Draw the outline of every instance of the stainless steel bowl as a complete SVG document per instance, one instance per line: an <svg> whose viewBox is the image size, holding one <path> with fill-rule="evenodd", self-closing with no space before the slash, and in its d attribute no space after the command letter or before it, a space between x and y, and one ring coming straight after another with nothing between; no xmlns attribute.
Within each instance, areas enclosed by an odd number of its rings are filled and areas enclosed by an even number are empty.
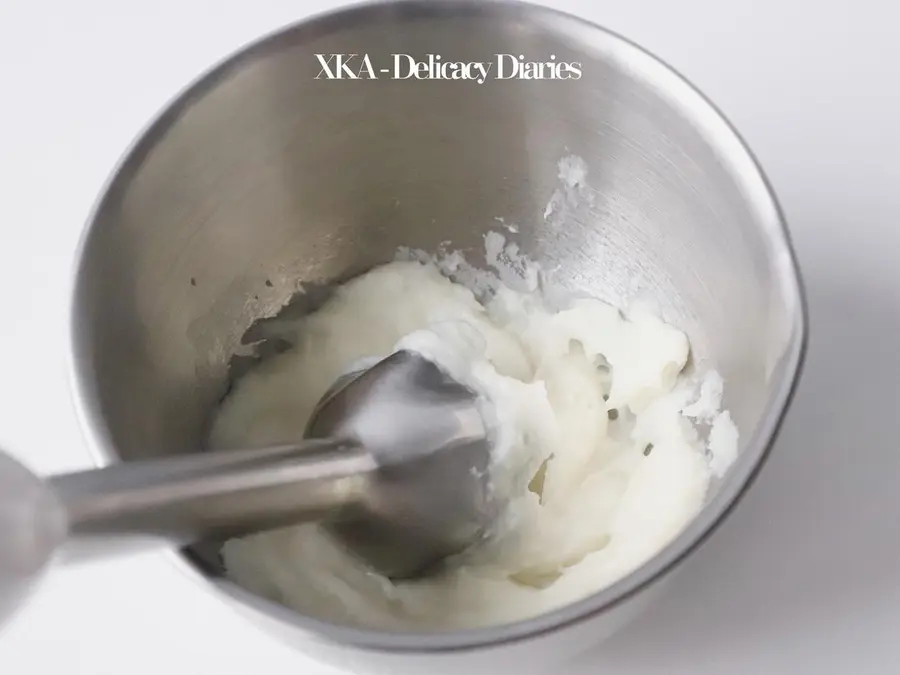
<svg viewBox="0 0 900 675"><path fill-rule="evenodd" d="M512 667L519 672L545 668L596 642L627 620L730 511L760 469L787 408L803 359L806 330L804 302L797 266L779 207L756 161L720 113L679 75L638 47L602 28L548 9L513 2L435 1L373 3L318 16L265 38L214 68L177 97L136 142L116 171L89 221L75 281L72 357L77 404L100 463L198 449L206 422L228 385L228 364L234 354L247 352L241 338L257 319L275 314L301 287L338 281L391 258L399 245L434 250L446 239L478 261L484 234L502 218L521 227L516 240L527 255L558 270L556 288L623 303L636 288L655 295L665 317L689 333L695 368L716 367L726 380L726 403L741 431L741 454L695 521L656 557L614 586L559 611L513 625L453 634L387 634L332 625L287 610L236 588L190 556L178 555L178 564L258 622L321 659L366 670L419 673ZM322 78L316 54L368 54L374 65L390 65L391 54L440 54L445 60L486 61L500 53L581 62L583 76L576 80L444 81ZM573 209L561 227L547 226L542 213L557 185L557 160L571 151L587 161L594 205Z"/></svg>

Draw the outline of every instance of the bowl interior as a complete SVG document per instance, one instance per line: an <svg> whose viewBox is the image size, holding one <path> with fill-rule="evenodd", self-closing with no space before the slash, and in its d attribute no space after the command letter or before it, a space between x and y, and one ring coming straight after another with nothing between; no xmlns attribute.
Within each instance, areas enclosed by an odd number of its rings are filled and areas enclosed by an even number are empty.
<svg viewBox="0 0 900 675"><path fill-rule="evenodd" d="M623 305L636 297L652 297L664 318L689 334L693 369L717 368L726 381L725 402L741 432L743 454L709 499L731 484L734 495L759 462L796 372L802 327L799 289L793 262L776 206L753 161L722 119L693 90L656 60L615 36L556 12L518 5L438 2L374 5L313 20L272 36L215 69L175 101L129 153L99 204L83 248L74 304L76 380L88 424L109 457L128 459L200 450L210 414L226 391L235 355L254 355L252 325L290 303L299 312L318 302L319 289L392 259L399 246L435 251L447 242L477 265L484 265L484 235L497 229L546 270L553 295L586 294ZM412 79L323 79L317 54L367 54L375 70L394 68L394 54L496 63L499 54L581 63L581 79L491 79L485 82ZM559 176L560 158L583 158L588 172L574 199ZM505 231L498 218L518 231Z"/></svg>

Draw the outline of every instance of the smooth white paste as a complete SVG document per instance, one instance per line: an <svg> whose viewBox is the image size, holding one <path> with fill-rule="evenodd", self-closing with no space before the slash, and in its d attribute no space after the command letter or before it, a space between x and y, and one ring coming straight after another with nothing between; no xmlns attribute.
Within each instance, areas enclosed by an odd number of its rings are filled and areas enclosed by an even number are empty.
<svg viewBox="0 0 900 675"><path fill-rule="evenodd" d="M238 382L216 418L210 440L214 448L245 447L290 441L302 435L308 416L321 395L352 363L385 356L400 347L418 350L488 395L496 407L500 427L495 472L514 497L501 535L469 554L446 575L396 585L366 569L315 525L304 525L227 542L222 551L228 576L240 585L310 615L343 623L386 629L429 630L470 628L524 619L560 607L605 588L645 562L681 531L700 509L714 470L687 414L712 420L719 459L712 462L719 474L737 452L737 434L730 417L717 411L721 398L721 379L707 378L693 407L674 387L690 351L686 336L638 307L625 319L617 309L596 300L577 299L558 311L545 307L534 276L525 271L522 291L493 282L491 298L482 305L470 289L445 277L434 263L420 261L391 262L347 283L319 310L297 323L294 348L261 364ZM489 256L501 256L503 249L492 234L486 243ZM461 259L444 256L443 271L460 271Z"/></svg>

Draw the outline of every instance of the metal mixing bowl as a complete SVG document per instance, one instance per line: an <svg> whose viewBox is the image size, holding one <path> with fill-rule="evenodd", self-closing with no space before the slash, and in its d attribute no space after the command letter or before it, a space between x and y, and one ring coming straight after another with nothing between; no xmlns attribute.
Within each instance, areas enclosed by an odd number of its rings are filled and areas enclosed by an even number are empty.
<svg viewBox="0 0 900 675"><path fill-rule="evenodd" d="M596 26L552 10L508 2L436 1L367 4L313 18L260 41L211 70L179 96L143 134L118 167L89 221L75 280L72 357L77 404L91 443L102 463L199 449L209 417L228 386L228 363L236 353L247 353L241 338L257 319L275 314L307 282L313 287L346 278L392 258L398 245L434 250L447 239L479 263L484 233L498 227L497 216L520 227L515 239L525 253L552 269L557 291L589 294L616 303L626 302L636 290L654 295L665 317L690 335L695 370L715 367L726 380L726 402L741 432L741 454L726 476L713 487L703 512L680 536L644 566L611 587L564 609L517 624L453 634L389 634L330 625L249 595L182 553L177 563L263 625L323 659L365 669L416 673L512 667L521 672L555 663L609 634L647 601L664 577L708 536L750 484L774 439L800 370L805 344L805 310L797 266L776 200L753 156L721 115L680 76L638 47ZM440 54L445 60L484 61L499 53L582 62L581 80L460 81L319 79L318 54L367 53L375 64L388 63L393 53ZM561 225L549 226L543 212L558 183L557 160L571 152L587 160L593 201L573 208Z"/></svg>

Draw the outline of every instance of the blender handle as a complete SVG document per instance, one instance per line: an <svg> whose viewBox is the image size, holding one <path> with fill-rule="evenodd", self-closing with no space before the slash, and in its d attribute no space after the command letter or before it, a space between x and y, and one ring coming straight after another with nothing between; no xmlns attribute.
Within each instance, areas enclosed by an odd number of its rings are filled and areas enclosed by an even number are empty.
<svg viewBox="0 0 900 675"><path fill-rule="evenodd" d="M364 499L372 472L377 468L369 453L348 441L325 439L257 449L208 452L120 463L97 469L50 477L47 482L66 512L69 536L76 539L102 539L124 535L158 537L175 544L187 544L203 540L228 538L336 515Z"/></svg>
<svg viewBox="0 0 900 675"><path fill-rule="evenodd" d="M328 517L338 517L365 499L377 463L364 449L351 442L326 438L261 449L212 452L126 463L42 479L16 460L0 450L0 625L25 601L51 559L59 552L63 559L112 556L126 543L161 540L179 545L205 540L217 540Z"/></svg>

